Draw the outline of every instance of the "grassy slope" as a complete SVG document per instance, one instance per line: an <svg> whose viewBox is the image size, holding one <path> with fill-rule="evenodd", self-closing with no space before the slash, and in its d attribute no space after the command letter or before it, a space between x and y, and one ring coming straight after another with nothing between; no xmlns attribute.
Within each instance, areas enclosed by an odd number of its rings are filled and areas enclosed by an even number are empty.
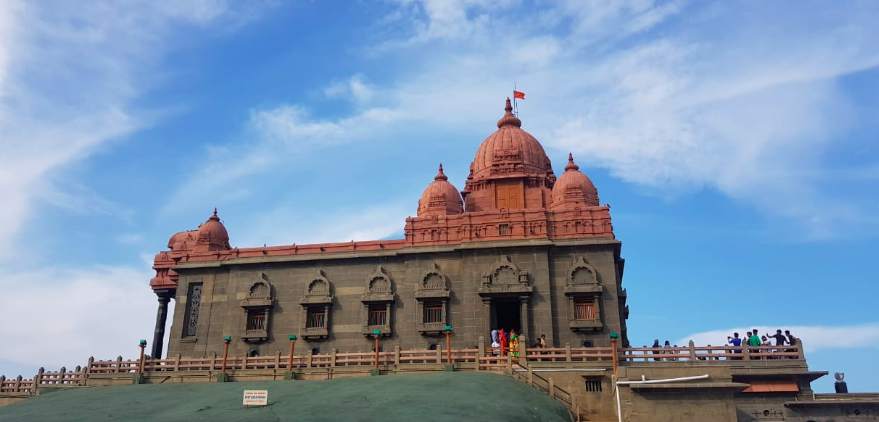
<svg viewBox="0 0 879 422"><path fill-rule="evenodd" d="M82 388L57 391L0 408L0 422L15 421L122 421L126 422L149 421L454 421L569 421L566 409L548 397L507 377L483 373L464 373L463 372L339 379L324 381L278 381L199 384L177 384ZM268 389L269 407L243 409L241 392L245 389Z"/></svg>

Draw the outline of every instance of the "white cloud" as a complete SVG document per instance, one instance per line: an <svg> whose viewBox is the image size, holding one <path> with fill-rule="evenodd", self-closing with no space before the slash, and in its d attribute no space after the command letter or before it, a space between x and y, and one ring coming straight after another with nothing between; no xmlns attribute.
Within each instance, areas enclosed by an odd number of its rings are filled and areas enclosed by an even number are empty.
<svg viewBox="0 0 879 422"><path fill-rule="evenodd" d="M31 270L0 275L0 291L4 292L3 313L18 316L19 323L7 323L0 325L0 335L6 344L13 344L17 346L0 348L0 361L22 366L32 365L34 371L41 366L51 369L65 365L69 368L84 364L90 355L100 359L110 359L120 355L130 359L136 356L139 338L151 341L157 302L145 288L145 283L152 275L150 271L125 267L93 266L82 268L55 268Z"/></svg>
<svg viewBox="0 0 879 422"><path fill-rule="evenodd" d="M354 102L358 104L367 103L372 99L374 93L372 87L365 81L365 77L361 73L351 77L346 81L333 83L324 90L325 95L330 98L349 98Z"/></svg>
<svg viewBox="0 0 879 422"><path fill-rule="evenodd" d="M111 142L150 124L156 113L137 110L132 103L161 77L152 72L154 65L169 48L168 37L178 25L206 25L221 19L230 27L252 15L255 5L233 7L228 2L216 0L195 0L164 5L152 2L90 2L82 4L55 4L25 3L12 0L0 3L0 148L0 197L4 197L4 206L0 208L0 246L5 249L33 213L35 198L83 212L114 213L113 209L124 212L113 202L90 193L87 200L68 189L76 184L56 185L71 165L89 156Z"/></svg>
<svg viewBox="0 0 879 422"><path fill-rule="evenodd" d="M376 240L390 237L402 233L406 217L412 213L413 205L407 202L355 210L349 209L335 210L322 213L299 214L295 208L280 207L253 218L236 228L235 233L242 233L234 242L243 246L255 246L265 243L271 245L300 244Z"/></svg>
<svg viewBox="0 0 879 422"><path fill-rule="evenodd" d="M733 328L695 333L684 337L677 341L677 345L685 345L692 339L696 345L705 345L710 344L717 346L726 344L726 338L736 332L740 333L740 337L744 337L745 333L753 329L757 329L761 336L765 334L775 334L777 329L788 330L796 337L802 340L806 352L812 352L825 349L858 349L862 348L879 349L879 322L868 323L848 326L758 326Z"/></svg>

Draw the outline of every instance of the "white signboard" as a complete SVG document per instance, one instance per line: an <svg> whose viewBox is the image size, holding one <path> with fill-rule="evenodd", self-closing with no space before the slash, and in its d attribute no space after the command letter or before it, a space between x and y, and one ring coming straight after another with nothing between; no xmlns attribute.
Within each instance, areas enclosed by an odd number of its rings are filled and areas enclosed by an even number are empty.
<svg viewBox="0 0 879 422"><path fill-rule="evenodd" d="M268 390L244 390L243 395L243 404L246 406L266 406L267 402Z"/></svg>

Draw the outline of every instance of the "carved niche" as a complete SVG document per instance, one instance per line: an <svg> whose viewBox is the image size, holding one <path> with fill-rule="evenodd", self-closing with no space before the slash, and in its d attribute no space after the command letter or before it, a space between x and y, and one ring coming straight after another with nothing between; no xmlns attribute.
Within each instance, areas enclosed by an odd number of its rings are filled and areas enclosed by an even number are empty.
<svg viewBox="0 0 879 422"><path fill-rule="evenodd" d="M392 280L382 266L377 266L374 272L367 277L366 287L366 291L361 300L364 304L362 333L368 337L374 335L375 331L379 331L380 335L385 337L391 335L391 314L395 300L394 290Z"/></svg>
<svg viewBox="0 0 879 422"><path fill-rule="evenodd" d="M329 336L330 316L330 312L333 301L333 293L331 284L322 270L318 270L307 284L304 296L299 303L303 306L303 316L301 330L301 337L308 339L325 339Z"/></svg>
<svg viewBox="0 0 879 422"><path fill-rule="evenodd" d="M511 296L515 296L530 295L533 291L533 287L530 283L528 271L519 269L516 265L511 262L509 255L502 255L500 261L494 265L491 270L483 274L482 278L482 282L478 290L479 295L484 297Z"/></svg>
<svg viewBox="0 0 879 422"><path fill-rule="evenodd" d="M568 273L565 288L565 294L568 298L569 327L574 331L586 331L601 330L603 326L600 316L602 287L596 270L581 256L576 258Z"/></svg>
<svg viewBox="0 0 879 422"><path fill-rule="evenodd" d="M251 284L244 299L239 303L244 312L244 324L241 337L244 341L254 343L266 341L268 337L270 317L273 303L272 287L265 273L261 273L259 279Z"/></svg>
<svg viewBox="0 0 879 422"><path fill-rule="evenodd" d="M417 304L416 315L417 329L421 334L434 335L443 333L448 322L449 302L450 294L448 277L441 270L435 262L432 267L422 275L416 288L415 296Z"/></svg>

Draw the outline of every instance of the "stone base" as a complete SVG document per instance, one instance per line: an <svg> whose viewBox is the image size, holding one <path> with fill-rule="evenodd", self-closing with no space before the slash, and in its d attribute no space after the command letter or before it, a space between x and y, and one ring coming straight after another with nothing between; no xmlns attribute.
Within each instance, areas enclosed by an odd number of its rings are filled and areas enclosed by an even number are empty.
<svg viewBox="0 0 879 422"><path fill-rule="evenodd" d="M454 372L455 370L454 365L450 364L445 364L444 367L444 371L449 372Z"/></svg>
<svg viewBox="0 0 879 422"><path fill-rule="evenodd" d="M295 373L291 371L286 371L285 374L284 379L287 380L295 380Z"/></svg>
<svg viewBox="0 0 879 422"><path fill-rule="evenodd" d="M217 373L217 378L216 382L229 382L230 380L229 374L223 373L219 373L218 375Z"/></svg>
<svg viewBox="0 0 879 422"><path fill-rule="evenodd" d="M144 382L144 376L141 374L135 374L132 380L132 385L143 384Z"/></svg>
<svg viewBox="0 0 879 422"><path fill-rule="evenodd" d="M373 376L380 376L381 374L381 373L380 369L371 369L370 371L370 375Z"/></svg>

